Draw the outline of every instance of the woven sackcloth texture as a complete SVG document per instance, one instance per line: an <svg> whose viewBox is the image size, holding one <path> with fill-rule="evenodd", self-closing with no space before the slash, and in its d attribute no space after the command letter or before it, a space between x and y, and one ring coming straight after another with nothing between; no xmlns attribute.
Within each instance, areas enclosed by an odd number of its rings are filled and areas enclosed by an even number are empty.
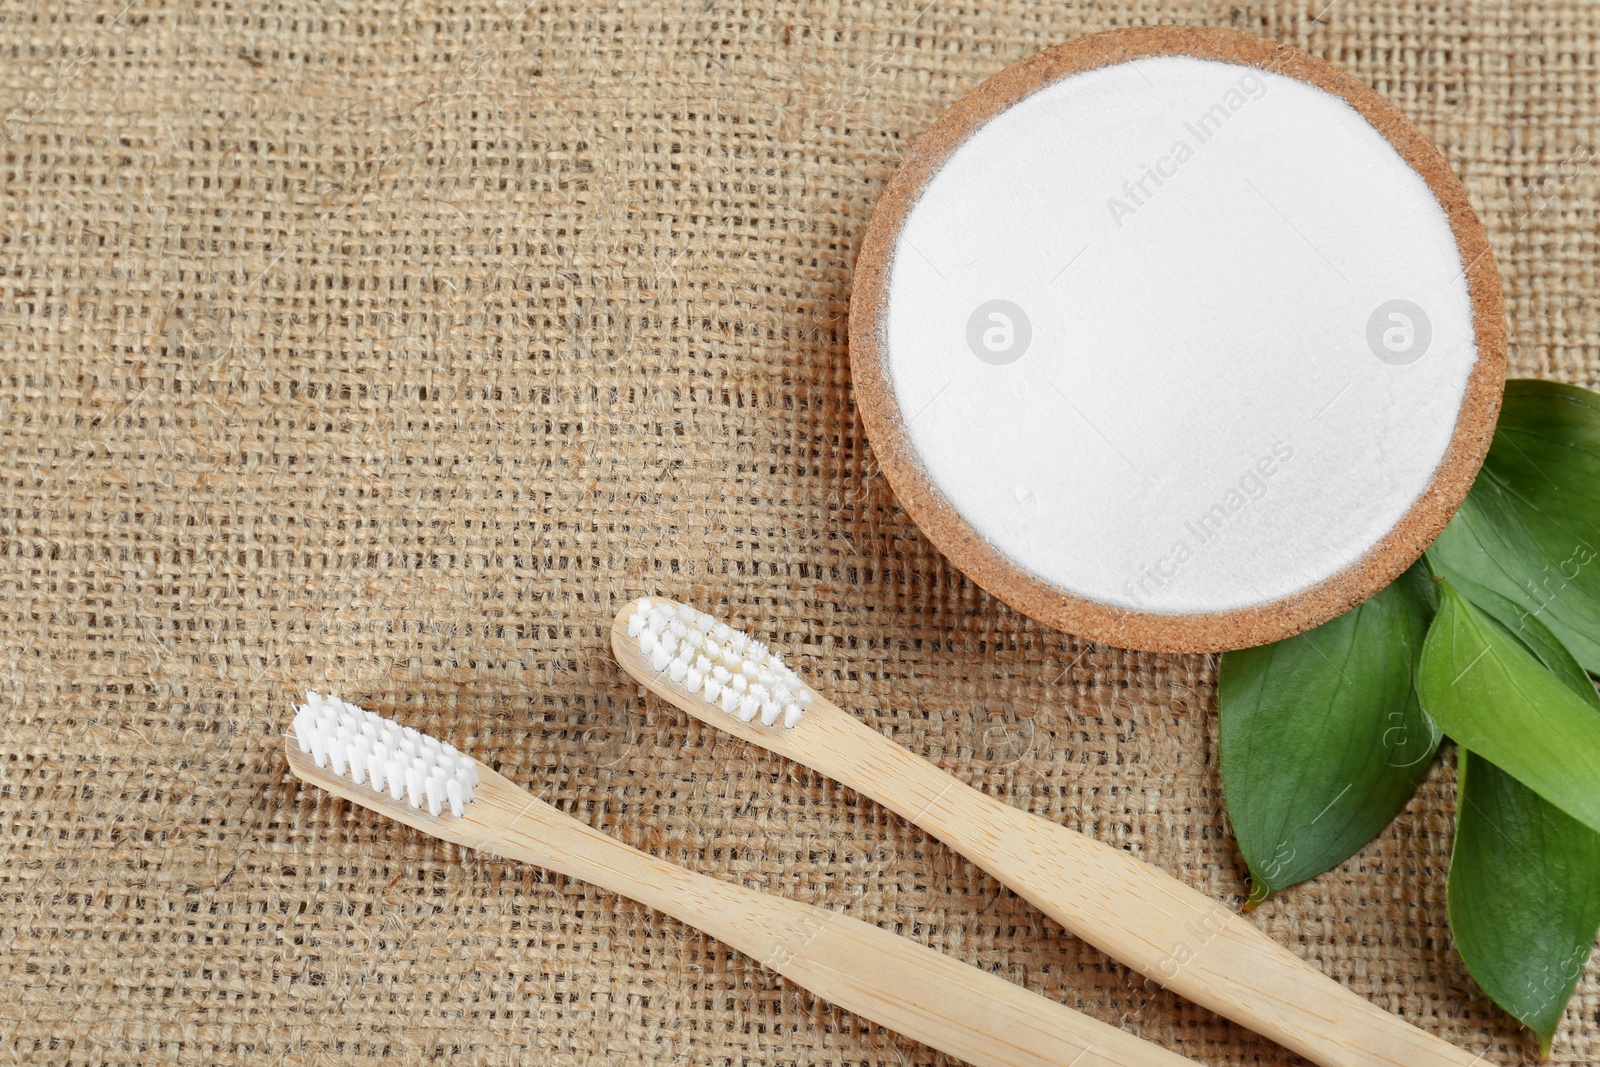
<svg viewBox="0 0 1600 1067"><path fill-rule="evenodd" d="M1514 372L1600 385L1600 319L1596 310L1600 6L1582 2L1299 0L1271 3L765 0L758 4L457 0L195 0L2 0L0 31L0 1062L91 1064L933 1064L940 1055L820 1001L698 932L587 885L457 850L296 783L280 751L291 698L314 685L453 740L587 823L703 872L862 916L1211 1065L1301 1063L1270 1043L1160 991L1071 938L936 841L846 790L644 699L611 659L605 631L623 599L654 591L718 610L774 639L821 689L908 747L997 796L1115 843L1224 901L1244 887L1216 775L1216 659L1101 648L1030 622L963 580L908 521L876 468L852 399L846 340L852 262L878 194L918 134L966 91L1011 62L1085 32L1158 21L1229 26L1290 42L1346 67L1395 102L1440 145L1485 220L1505 279ZM1398 822L1350 862L1262 907L1251 920L1363 996L1500 1064L1534 1063L1538 1049L1473 986L1452 946L1443 899L1455 793L1448 753ZM1558 1065L1600 1062L1600 965L1590 964L1552 1053Z"/></svg>

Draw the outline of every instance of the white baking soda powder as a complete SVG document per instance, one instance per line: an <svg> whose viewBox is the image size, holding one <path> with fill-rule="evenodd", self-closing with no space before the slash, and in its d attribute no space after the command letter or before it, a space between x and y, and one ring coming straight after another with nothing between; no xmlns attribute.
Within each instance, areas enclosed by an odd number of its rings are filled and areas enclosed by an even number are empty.
<svg viewBox="0 0 1600 1067"><path fill-rule="evenodd" d="M907 431L931 479L978 534L1029 573L1079 597L1150 612L1191 613L1241 608L1287 597L1345 569L1385 536L1424 491L1447 450L1476 354L1464 265L1443 210L1423 180L1344 100L1297 80L1219 61L1159 56L1072 76L1023 100L972 134L929 182L906 219L893 254L884 337L886 366Z"/></svg>

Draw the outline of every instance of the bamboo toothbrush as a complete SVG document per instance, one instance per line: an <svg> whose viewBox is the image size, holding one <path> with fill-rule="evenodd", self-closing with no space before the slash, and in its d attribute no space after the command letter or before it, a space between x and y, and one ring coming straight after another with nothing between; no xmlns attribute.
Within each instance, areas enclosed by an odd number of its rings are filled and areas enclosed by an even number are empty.
<svg viewBox="0 0 1600 1067"><path fill-rule="evenodd" d="M840 1006L980 1067L1192 1067L1192 1061L869 923L842 914L702 876L634 849L569 816L448 744L334 698L309 692L294 717L285 752L294 775L324 790L451 843L543 867L624 895L683 921L746 953L804 988Z"/></svg>
<svg viewBox="0 0 1600 1067"><path fill-rule="evenodd" d="M645 688L697 718L848 785L936 836L1084 940L1160 984L1287 1047L1323 1067L1472 1067L1486 1062L1391 1015L1330 979L1225 907L1185 884L1116 848L988 797L866 726L812 690L765 645L699 611L659 597L628 603L612 624L612 646L620 665Z"/></svg>

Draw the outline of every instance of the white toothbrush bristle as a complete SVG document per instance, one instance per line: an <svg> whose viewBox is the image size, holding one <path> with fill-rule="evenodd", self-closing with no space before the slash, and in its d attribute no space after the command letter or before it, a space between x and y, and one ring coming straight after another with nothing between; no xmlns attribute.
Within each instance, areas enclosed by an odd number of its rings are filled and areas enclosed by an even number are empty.
<svg viewBox="0 0 1600 1067"><path fill-rule="evenodd" d="M764 726L797 727L813 695L802 680L768 645L690 606L641 597L627 617L627 631L652 670L674 686L748 722L758 717Z"/></svg>
<svg viewBox="0 0 1600 1067"><path fill-rule="evenodd" d="M299 751L310 755L316 765L354 784L391 797L438 817L446 811L461 818L480 780L475 762L453 746L334 697L308 691L305 702L295 708L292 728Z"/></svg>

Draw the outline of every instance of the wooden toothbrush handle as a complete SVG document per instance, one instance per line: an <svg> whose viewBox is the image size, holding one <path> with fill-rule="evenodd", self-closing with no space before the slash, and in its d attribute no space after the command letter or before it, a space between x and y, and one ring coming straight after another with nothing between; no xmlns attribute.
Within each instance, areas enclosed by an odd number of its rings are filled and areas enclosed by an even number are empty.
<svg viewBox="0 0 1600 1067"><path fill-rule="evenodd" d="M1334 981L1266 935L1240 914L1124 851L990 798L880 736L874 735L906 759L884 756L899 766L866 771L857 787L900 811L984 869L1075 934L1162 986L1268 1037L1324 1067L1484 1067L1486 1060L1408 1024ZM903 807L882 796L890 780L911 800Z"/></svg>
<svg viewBox="0 0 1600 1067"><path fill-rule="evenodd" d="M759 925L744 950L789 979L833 1003L976 1065L1050 1065L1056 1067L1193 1065L1192 1061L894 933L839 913L729 885L741 901L744 914Z"/></svg>
<svg viewBox="0 0 1600 1067"><path fill-rule="evenodd" d="M710 878L640 852L549 806L485 767L482 780L464 818L452 821L415 816L405 820L437 835L495 854L560 872L639 901L716 937L827 1001L980 1067L1193 1067L1192 1061L917 943L850 916Z"/></svg>

